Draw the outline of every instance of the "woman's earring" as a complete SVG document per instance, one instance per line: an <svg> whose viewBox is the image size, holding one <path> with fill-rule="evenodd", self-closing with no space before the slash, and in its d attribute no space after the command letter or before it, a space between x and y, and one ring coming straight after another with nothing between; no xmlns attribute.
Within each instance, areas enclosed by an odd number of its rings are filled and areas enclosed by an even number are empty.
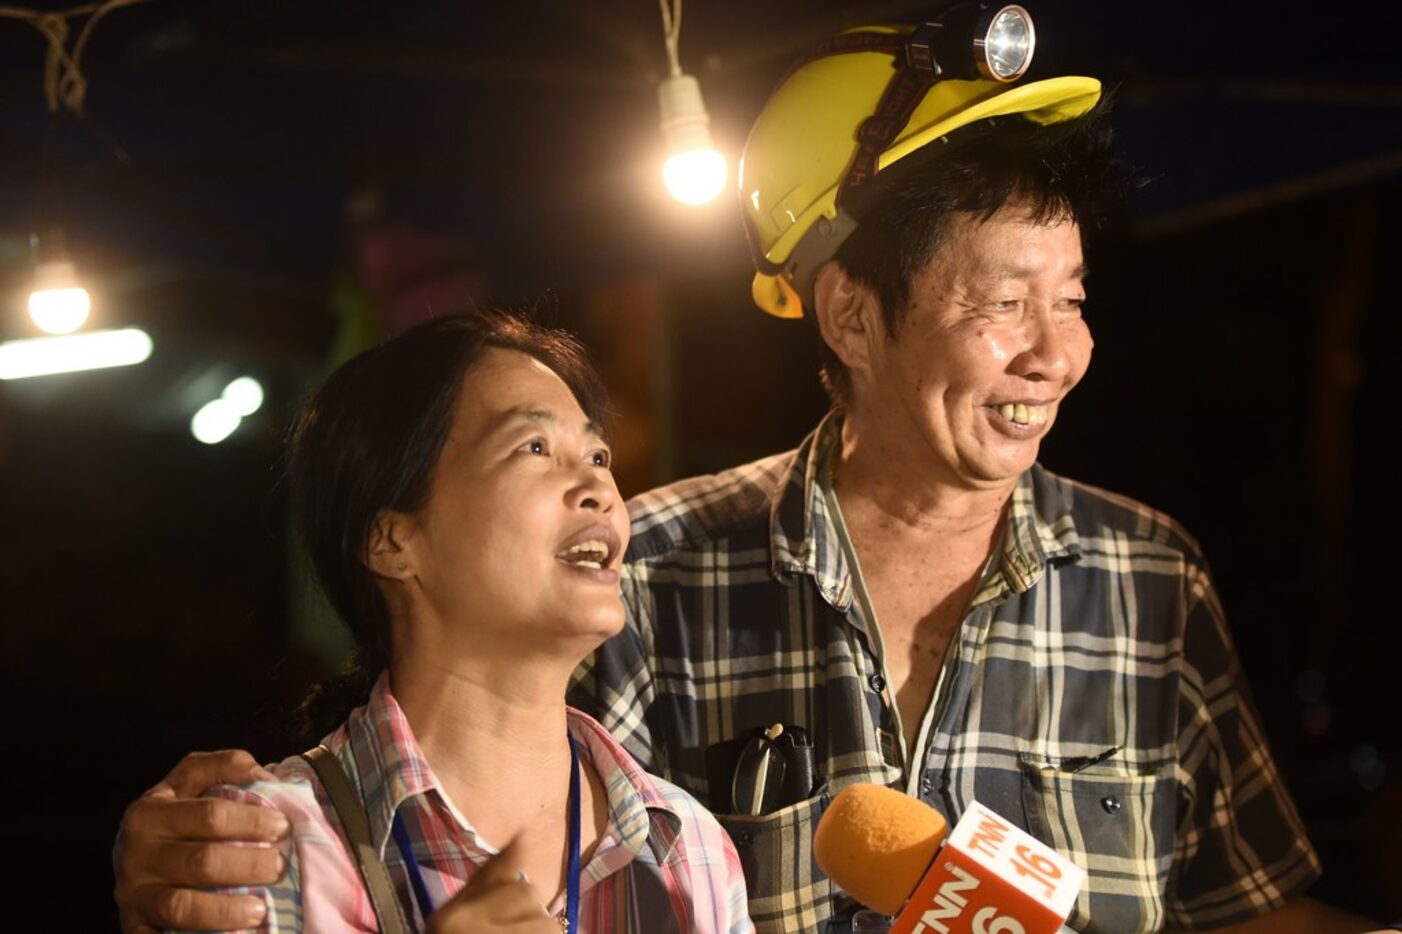
<svg viewBox="0 0 1402 934"><path fill-rule="evenodd" d="M396 570L401 572L407 569L407 563L403 561L399 561L396 565Z"/></svg>

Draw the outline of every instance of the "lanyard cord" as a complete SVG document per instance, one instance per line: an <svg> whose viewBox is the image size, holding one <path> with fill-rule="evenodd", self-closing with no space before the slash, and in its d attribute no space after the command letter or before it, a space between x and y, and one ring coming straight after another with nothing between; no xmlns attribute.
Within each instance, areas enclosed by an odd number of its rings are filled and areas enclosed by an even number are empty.
<svg viewBox="0 0 1402 934"><path fill-rule="evenodd" d="M413 891L420 910L421 918L426 921L433 911L433 905L423 880L418 862L402 818L402 812L397 812L392 827L393 836L404 858Z"/></svg>
<svg viewBox="0 0 1402 934"><path fill-rule="evenodd" d="M570 790L569 819L569 859L567 877L566 917L565 934L577 934L580 904L581 850L581 783L578 751L572 736L570 742L572 766Z"/></svg>
<svg viewBox="0 0 1402 934"><path fill-rule="evenodd" d="M577 747L572 737L570 737L571 771L569 805L569 858L567 874L565 924L564 931L570 934L577 933L580 903L581 853L581 772ZM426 921L433 912L434 906L423 879L418 861L402 817L402 812L397 812L392 827L393 836L402 854L422 919Z"/></svg>

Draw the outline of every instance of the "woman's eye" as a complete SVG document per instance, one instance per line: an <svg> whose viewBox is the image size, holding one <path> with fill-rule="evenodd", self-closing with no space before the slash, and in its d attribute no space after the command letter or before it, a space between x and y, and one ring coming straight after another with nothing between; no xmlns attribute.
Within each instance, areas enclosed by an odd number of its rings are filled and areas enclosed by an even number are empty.
<svg viewBox="0 0 1402 934"><path fill-rule="evenodd" d="M525 450L534 455L543 455L548 453L547 445L543 439L533 439L524 446Z"/></svg>
<svg viewBox="0 0 1402 934"><path fill-rule="evenodd" d="M607 468L611 466L611 452L604 450L594 451L590 456L590 461L595 466Z"/></svg>

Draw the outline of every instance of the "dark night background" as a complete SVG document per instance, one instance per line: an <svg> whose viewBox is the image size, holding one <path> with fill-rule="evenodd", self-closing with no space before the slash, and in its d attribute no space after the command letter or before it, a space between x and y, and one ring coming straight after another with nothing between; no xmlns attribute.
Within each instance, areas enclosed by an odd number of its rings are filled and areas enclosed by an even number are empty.
<svg viewBox="0 0 1402 934"><path fill-rule="evenodd" d="M0 689L12 714L0 792L11 804L1 824L14 915L60 930L112 930L110 846L122 808L188 750L243 745L267 761L297 749L288 711L310 680L333 668L345 643L312 598L285 536L279 444L304 392L344 354L426 316L474 303L528 306L586 336L617 396L621 484L627 492L792 446L824 410L808 330L763 316L748 302L750 268L733 199L695 210L670 203L661 189L655 88L665 69L657 5L649 0L495 4L159 0L114 11L96 28L85 57L88 120L48 121L43 96L44 39L24 22L0 17L0 340L28 336L29 231L44 217L62 222L95 304L93 326L142 325L156 352L140 367L0 383ZM1402 826L1393 580L1399 353L1396 272L1402 249L1402 80L1388 0L1347 5L1056 0L1032 5L1041 41L1033 77L1071 71L1100 76L1117 89L1116 120L1131 156L1151 179L1117 226L1092 242L1089 315L1097 358L1041 453L1052 469L1142 499L1182 520L1208 551L1266 729L1327 869L1314 894L1380 918L1402 917L1402 878L1395 839ZM682 64L702 82L718 143L733 160L764 95L791 56L840 27L918 16L923 3L689 0L682 29ZM268 388L268 403L227 442L207 447L190 436L189 416L238 374L254 374Z"/></svg>

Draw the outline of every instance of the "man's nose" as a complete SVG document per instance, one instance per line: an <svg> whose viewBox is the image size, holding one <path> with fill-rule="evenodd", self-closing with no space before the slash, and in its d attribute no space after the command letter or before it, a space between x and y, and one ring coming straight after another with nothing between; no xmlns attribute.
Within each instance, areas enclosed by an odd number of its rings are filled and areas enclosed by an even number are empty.
<svg viewBox="0 0 1402 934"><path fill-rule="evenodd" d="M1025 349L1013 360L1014 373L1030 380L1058 381L1065 378L1071 367L1065 324L1058 319L1050 305L1043 303L1034 308L1028 327Z"/></svg>

